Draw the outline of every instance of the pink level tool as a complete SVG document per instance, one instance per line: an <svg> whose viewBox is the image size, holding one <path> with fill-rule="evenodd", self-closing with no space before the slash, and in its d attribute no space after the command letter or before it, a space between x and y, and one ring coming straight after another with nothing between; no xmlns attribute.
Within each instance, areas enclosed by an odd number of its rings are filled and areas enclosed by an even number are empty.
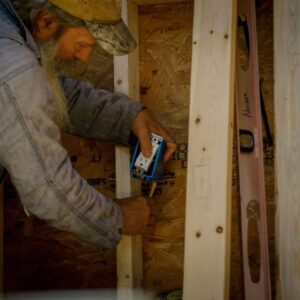
<svg viewBox="0 0 300 300"><path fill-rule="evenodd" d="M236 107L238 138L239 177L240 187L242 229L242 241L244 274L245 300L258 300L271 299L268 241L264 175L263 154L261 119L258 62L255 8L255 0L238 0L238 29L243 35L243 39L238 38L236 80ZM253 240L257 250L256 268L255 272L249 262L250 246L253 247ZM257 237L253 239L253 231Z"/></svg>

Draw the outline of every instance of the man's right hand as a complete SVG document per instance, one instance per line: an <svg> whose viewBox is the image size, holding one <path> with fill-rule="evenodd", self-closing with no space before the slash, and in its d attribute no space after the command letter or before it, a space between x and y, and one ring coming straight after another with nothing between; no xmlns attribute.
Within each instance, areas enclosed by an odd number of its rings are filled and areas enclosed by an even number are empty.
<svg viewBox="0 0 300 300"><path fill-rule="evenodd" d="M149 219L151 211L151 200L152 199L140 196L136 197L115 200L120 205L123 215L124 224L123 227L123 234L128 235L135 235L142 234L146 229Z"/></svg>

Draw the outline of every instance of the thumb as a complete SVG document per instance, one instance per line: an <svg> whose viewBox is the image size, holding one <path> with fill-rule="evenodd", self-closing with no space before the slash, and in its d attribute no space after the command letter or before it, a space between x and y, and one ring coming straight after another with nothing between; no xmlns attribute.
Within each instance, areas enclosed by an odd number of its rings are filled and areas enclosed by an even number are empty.
<svg viewBox="0 0 300 300"><path fill-rule="evenodd" d="M150 136L150 132L148 129L144 129L144 130L140 132L139 139L141 151L144 157L148 158L151 156L152 152L152 144Z"/></svg>

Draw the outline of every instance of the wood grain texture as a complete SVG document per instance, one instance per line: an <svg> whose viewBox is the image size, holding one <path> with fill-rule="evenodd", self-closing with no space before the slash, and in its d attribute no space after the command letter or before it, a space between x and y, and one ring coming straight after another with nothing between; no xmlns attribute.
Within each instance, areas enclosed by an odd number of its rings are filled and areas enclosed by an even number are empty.
<svg viewBox="0 0 300 300"><path fill-rule="evenodd" d="M170 130L179 144L179 148L173 159L166 163L162 179L158 184L154 197L157 208L156 221L144 237L144 276L145 288L159 293L182 288L183 280L184 224L186 189L188 124L191 60L192 36L193 3L182 3L160 4L139 7L140 73L140 80L141 100L156 117L163 124ZM146 195L149 190L149 183L143 182L143 191Z"/></svg>
<svg viewBox="0 0 300 300"><path fill-rule="evenodd" d="M142 240L141 236L133 236L135 237L124 236L117 248L117 273L118 299L123 300L127 300L140 299L141 295L140 289L142 288L143 280L143 271ZM139 92L138 51L138 46L129 56L115 57L114 64L115 91L125 93L135 100L139 100ZM122 147L116 147L116 192L117 198L122 198L134 196L138 193L138 186L130 179L130 159L129 150ZM127 23L130 30L138 42L137 30L138 26L138 13L137 6L130 1L122 1L122 14L123 20Z"/></svg>
<svg viewBox="0 0 300 300"><path fill-rule="evenodd" d="M186 211L184 283L184 299L227 299L229 295L229 278L231 215L231 185L232 149L234 92L234 68L236 17L236 1L195 1L194 18L191 93L190 108L188 170Z"/></svg>
<svg viewBox="0 0 300 300"><path fill-rule="evenodd" d="M277 136L276 137L276 157L277 207L276 229L277 233L277 248L279 259L278 299L300 299L300 240L299 236L300 230L300 224L299 220L300 212L300 205L299 201L300 193L300 165L299 161L300 145L300 95L299 91L300 81L300 0L275 0L274 5L275 37L275 123Z"/></svg>

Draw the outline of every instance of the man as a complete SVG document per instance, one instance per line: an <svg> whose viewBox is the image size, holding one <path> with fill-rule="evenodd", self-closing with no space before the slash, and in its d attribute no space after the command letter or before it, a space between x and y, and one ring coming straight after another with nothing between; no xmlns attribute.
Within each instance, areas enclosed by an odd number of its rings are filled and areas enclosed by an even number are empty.
<svg viewBox="0 0 300 300"><path fill-rule="evenodd" d="M121 94L114 94L101 90L95 90L90 84L73 80L59 75L66 64L87 63L97 42L106 50L115 55L126 54L134 49L135 43L120 17L119 1L105 0L48 0L0 0L0 163L8 172L26 210L58 228L72 232L85 241L107 248L117 245L123 234L136 234L144 232L151 211L146 197L131 198L115 202L100 193L87 184L73 168L65 150L60 143L60 129L82 136L106 140L116 143L127 145L131 132L139 138L143 154L148 157L151 155L150 131L165 137L168 145L165 157L168 160L177 148L171 135L147 111L142 105Z"/></svg>

